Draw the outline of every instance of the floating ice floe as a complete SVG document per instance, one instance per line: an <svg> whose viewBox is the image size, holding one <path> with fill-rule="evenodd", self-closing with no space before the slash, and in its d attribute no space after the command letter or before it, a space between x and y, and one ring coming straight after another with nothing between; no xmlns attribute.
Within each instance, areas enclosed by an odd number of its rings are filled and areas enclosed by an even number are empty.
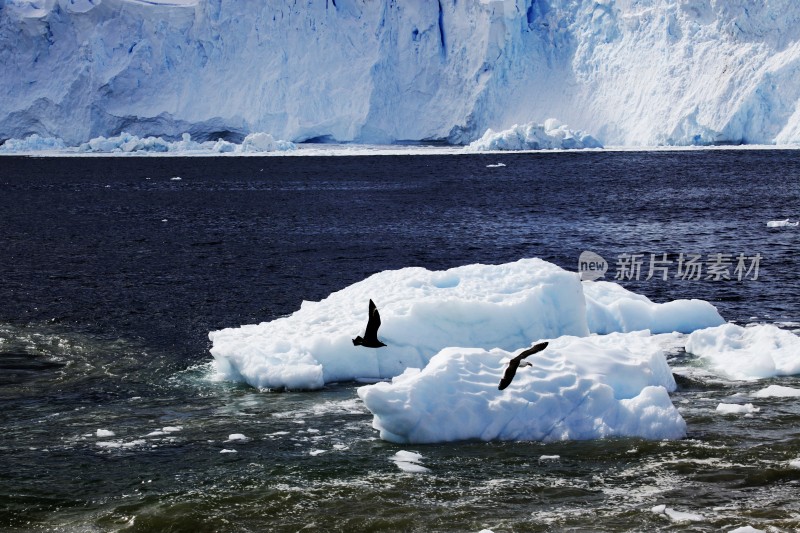
<svg viewBox="0 0 800 533"><path fill-rule="evenodd" d="M800 225L800 221L790 222L788 218L783 220L767 221L767 227L775 228L778 227L795 227Z"/></svg>
<svg viewBox="0 0 800 533"><path fill-rule="evenodd" d="M771 385L750 395L755 398L785 397L800 397L800 389L777 385Z"/></svg>
<svg viewBox="0 0 800 533"><path fill-rule="evenodd" d="M409 473L423 473L431 471L420 464L423 458L421 454L404 450L400 450L390 458L400 470Z"/></svg>
<svg viewBox="0 0 800 533"><path fill-rule="evenodd" d="M381 272L333 294L319 302L304 302L296 313L273 321L210 332L215 369L227 378L263 388L317 389L330 382L363 379L385 379L397 376L408 368L422 368L443 348L458 346L512 351L528 346L535 340L569 335L586 336L595 331L603 333L649 329L655 331L683 331L723 323L715 308L702 300L677 301L659 305L609 282L581 283L579 275L538 259L526 259L502 265L469 265L444 271L409 268ZM352 338L363 334L367 319L369 298L376 302L383 322L377 336L389 346L377 349L353 346Z"/></svg>
<svg viewBox="0 0 800 533"><path fill-rule="evenodd" d="M602 148L602 144L591 135L582 131L571 130L556 119L551 118L540 124L533 122L521 125L516 124L509 129L497 132L489 128L482 137L466 146L464 150L473 151L510 150L570 149Z"/></svg>
<svg viewBox="0 0 800 533"><path fill-rule="evenodd" d="M731 530L727 533L766 533L766 531L765 530L757 529L751 526L742 526L744 527L739 527Z"/></svg>
<svg viewBox="0 0 800 533"><path fill-rule="evenodd" d="M263 132L251 133L244 138L242 145L223 140L200 142L193 141L190 134L184 133L180 141L171 141L158 137L142 137L124 132L116 136L94 138L75 147L68 147L60 138L47 138L34 134L24 139L8 139L0 147L0 153L19 153L49 151L56 151L86 153L143 153L147 152L164 153L259 153L295 150L297 145L288 141L276 140L271 134Z"/></svg>
<svg viewBox="0 0 800 533"><path fill-rule="evenodd" d="M115 432L105 429L97 429L95 435L96 437L101 438L106 438L115 436Z"/></svg>
<svg viewBox="0 0 800 533"><path fill-rule="evenodd" d="M700 521L706 520L704 516L693 513L683 512L677 511L662 504L662 505L655 506L650 510L656 514L663 514L670 518L673 521L679 522Z"/></svg>
<svg viewBox="0 0 800 533"><path fill-rule="evenodd" d="M250 439L243 434L237 433L235 434L230 434L228 438L225 442L246 442L250 440Z"/></svg>
<svg viewBox="0 0 800 533"><path fill-rule="evenodd" d="M667 393L677 387L663 353L648 332L585 337L565 336L552 340L545 350L526 358L533 366L520 369L510 386L501 392L497 387L506 363L513 354L502 349L448 348L441 351L422 369L409 369L389 383L379 383L358 388L358 394L374 416L373 425L385 440L400 443L428 443L467 440L526 440L545 441L578 440L630 436L652 439L676 439L685 436L686 424Z"/></svg>
<svg viewBox="0 0 800 533"><path fill-rule="evenodd" d="M690 334L685 345L685 350L708 362L712 370L730 379L743 380L751 380L784 375L792 375L800 373L800 337L790 332L771 325L759 325L744 327L728 323L721 326L699 330Z"/></svg>
<svg viewBox="0 0 800 533"><path fill-rule="evenodd" d="M743 404L737 404L719 403L715 411L722 414L752 414L761 410L755 406L751 403Z"/></svg>

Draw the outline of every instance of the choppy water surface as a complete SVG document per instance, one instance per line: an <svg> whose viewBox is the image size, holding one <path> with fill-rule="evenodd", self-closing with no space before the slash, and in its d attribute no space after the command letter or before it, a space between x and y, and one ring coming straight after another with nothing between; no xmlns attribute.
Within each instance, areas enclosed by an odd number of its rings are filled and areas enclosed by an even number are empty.
<svg viewBox="0 0 800 533"><path fill-rule="evenodd" d="M655 300L696 297L712 301L728 321L777 323L788 329L799 328L798 228L767 229L766 221L800 216L800 153L778 151L715 151L707 152L264 158L122 158L58 159L0 158L0 321L0 529L86 531L288 531L305 530L394 531L534 531L727 530L744 525L786 531L800 529L800 471L788 465L800 456L800 398L751 399L747 395L772 383L800 387L798 377L735 383L715 377L677 347L669 355L680 388L673 396L688 424L689 438L669 443L631 439L562 443L466 443L403 447L379 441L353 384L338 384L314 393L269 393L212 379L207 331L277 318L380 270L412 266L440 269L474 262L497 263L537 256L574 270L580 251L593 250L612 262L621 253L760 253L763 257L758 281L729 282L657 280L624 283ZM390 458L401 449L422 453L426 474L404 473ZM760 410L750 417L715 414L718 402L754 403ZM650 510L659 504L692 515L693 521L676 521Z"/></svg>

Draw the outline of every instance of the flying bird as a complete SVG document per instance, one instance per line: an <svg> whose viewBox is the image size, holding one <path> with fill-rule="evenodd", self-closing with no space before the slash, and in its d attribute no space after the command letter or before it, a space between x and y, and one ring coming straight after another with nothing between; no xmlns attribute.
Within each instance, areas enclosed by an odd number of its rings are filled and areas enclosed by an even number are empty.
<svg viewBox="0 0 800 533"><path fill-rule="evenodd" d="M530 362L522 361L528 356L539 352L543 350L548 346L548 342L541 342L528 349L525 350L510 360L500 381L498 388L500 390L504 390L512 381L519 366L533 366Z"/></svg>
<svg viewBox="0 0 800 533"><path fill-rule="evenodd" d="M369 318L363 338L359 336L351 340L355 346L362 346L372 348L379 348L387 345L377 339L377 332L381 324L380 316L377 307L371 299L369 301Z"/></svg>

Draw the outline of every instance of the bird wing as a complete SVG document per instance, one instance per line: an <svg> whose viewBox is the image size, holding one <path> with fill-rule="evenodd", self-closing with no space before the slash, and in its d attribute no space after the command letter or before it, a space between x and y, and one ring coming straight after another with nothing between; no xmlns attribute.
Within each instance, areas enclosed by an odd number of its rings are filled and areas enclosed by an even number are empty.
<svg viewBox="0 0 800 533"><path fill-rule="evenodd" d="M530 348L523 351L514 358L518 360L518 362L530 355L537 353L543 350L548 346L549 342L542 342L537 344Z"/></svg>
<svg viewBox="0 0 800 533"><path fill-rule="evenodd" d="M517 357L510 360L501 379L499 384L498 389L501 390L505 389L512 381L515 375L521 359Z"/></svg>
<svg viewBox="0 0 800 533"><path fill-rule="evenodd" d="M377 333L381 323L380 315L376 306L370 298L369 305L369 317L364 336L365 340L373 340L377 341Z"/></svg>
<svg viewBox="0 0 800 533"><path fill-rule="evenodd" d="M530 348L523 351L519 354L511 359L508 364L498 387L499 390L503 390L511 383L522 360L531 355L539 352L543 350L548 346L548 342L543 342L537 344Z"/></svg>

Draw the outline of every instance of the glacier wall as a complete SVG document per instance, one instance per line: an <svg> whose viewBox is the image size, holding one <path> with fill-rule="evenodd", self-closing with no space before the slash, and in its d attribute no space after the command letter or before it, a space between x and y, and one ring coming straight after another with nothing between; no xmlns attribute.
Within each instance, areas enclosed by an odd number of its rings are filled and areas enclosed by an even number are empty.
<svg viewBox="0 0 800 533"><path fill-rule="evenodd" d="M481 136L488 127L499 131L517 123L542 122L550 116L590 133L606 145L629 145L800 142L800 3L787 0L403 0L0 0L0 141L35 134L59 137L74 145L100 135L134 134L179 138L185 131L200 141L221 138L239 141L249 132L266 131L281 139L377 142L436 139L464 144Z"/></svg>

